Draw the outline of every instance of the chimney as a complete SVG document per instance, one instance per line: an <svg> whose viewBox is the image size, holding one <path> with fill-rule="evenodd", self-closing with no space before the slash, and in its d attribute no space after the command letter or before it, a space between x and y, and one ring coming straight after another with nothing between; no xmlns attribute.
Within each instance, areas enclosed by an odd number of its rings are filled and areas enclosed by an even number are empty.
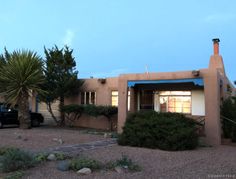
<svg viewBox="0 0 236 179"><path fill-rule="evenodd" d="M218 38L214 38L216 39L212 39L213 43L214 55L219 55L219 45L220 39Z"/></svg>

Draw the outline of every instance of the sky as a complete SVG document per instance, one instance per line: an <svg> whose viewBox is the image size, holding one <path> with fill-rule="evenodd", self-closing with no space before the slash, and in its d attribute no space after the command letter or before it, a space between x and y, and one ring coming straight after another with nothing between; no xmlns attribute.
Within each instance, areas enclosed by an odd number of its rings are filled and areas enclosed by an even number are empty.
<svg viewBox="0 0 236 179"><path fill-rule="evenodd" d="M0 53L2 53L5 46L10 51L21 49L29 49L35 51L45 59L43 48L51 48L55 45L61 48L66 45L73 49L79 73L79 78L85 78L96 77L101 78L117 76L124 73L164 72L173 71L195 70L208 67L210 55L213 53L212 42L212 38L220 38L220 53L223 57L225 65L226 73L231 81L236 80L236 75L235 71L236 65L236 0L180 0L176 1L172 0L6 0L0 0Z"/></svg>

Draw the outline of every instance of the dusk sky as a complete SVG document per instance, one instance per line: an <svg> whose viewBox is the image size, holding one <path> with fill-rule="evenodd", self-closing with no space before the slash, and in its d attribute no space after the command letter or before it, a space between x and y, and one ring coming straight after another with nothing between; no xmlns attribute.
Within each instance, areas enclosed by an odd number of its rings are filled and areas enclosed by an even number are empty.
<svg viewBox="0 0 236 179"><path fill-rule="evenodd" d="M226 73L231 81L236 80L236 0L177 0L179 1L170 0L79 0L0 0L0 52L2 53L5 46L10 51L17 49L28 49L36 51L44 58L43 47L51 48L55 43L59 48L66 44L73 49L76 60L80 78L117 76L122 73L141 73L146 72L146 65L149 72L179 71L188 70L194 70L208 67L209 59L213 52L212 47L212 38L220 38L220 53L223 57L225 65Z"/></svg>

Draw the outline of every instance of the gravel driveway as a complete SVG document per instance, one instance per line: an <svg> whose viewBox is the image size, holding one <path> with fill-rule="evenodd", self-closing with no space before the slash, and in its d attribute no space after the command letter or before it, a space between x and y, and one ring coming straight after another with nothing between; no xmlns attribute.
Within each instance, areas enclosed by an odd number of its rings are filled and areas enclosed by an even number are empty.
<svg viewBox="0 0 236 179"><path fill-rule="evenodd" d="M142 167L142 171L134 173L118 173L114 171L105 171L93 172L92 174L85 176L79 176L74 172L70 171L66 172L61 172L56 169L57 162L48 162L26 171L24 178L31 179L60 179L87 178L85 179L96 178L100 179L107 178L115 178L119 179L128 178L126 179L135 178L141 179L172 178L176 179L179 178L223 178L236 178L236 147L228 146L211 147L201 148L192 151L170 152L158 150L119 146L117 145L91 150L81 152L81 154L100 161L104 162L121 158L122 155L126 155ZM65 140L65 144L75 144L92 141L100 140L104 140L103 136L84 134L76 130L56 129L38 128L21 133L22 131L18 129L0 129L0 146L9 145L14 145L14 141L16 146L34 150L38 147L43 148L57 145L52 142L52 137L58 137L58 135ZM16 138L16 132L23 136L20 139ZM28 140L24 141L24 137L28 137Z"/></svg>

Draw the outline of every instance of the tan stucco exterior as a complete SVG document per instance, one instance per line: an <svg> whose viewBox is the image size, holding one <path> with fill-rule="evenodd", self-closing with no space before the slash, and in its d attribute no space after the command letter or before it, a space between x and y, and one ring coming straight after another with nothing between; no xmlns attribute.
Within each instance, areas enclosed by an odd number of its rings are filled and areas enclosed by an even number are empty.
<svg viewBox="0 0 236 179"><path fill-rule="evenodd" d="M213 145L217 145L221 144L221 134L220 111L220 103L228 96L232 93L228 90L229 86L234 94L235 89L226 76L223 62L223 58L219 54L219 41L214 41L214 52L209 61L209 65L207 68L198 70L192 69L188 71L153 73L123 74L119 75L118 77L102 79L97 79L93 78L89 79L84 79L84 84L80 90L83 92L96 92L96 105L111 105L111 92L118 89L118 118L113 120L115 121L115 124L117 119L117 130L120 134L125 123L128 112L128 89L130 92L130 112L134 112L138 110L137 105L138 101L137 100L138 96L137 89L134 87L128 88L128 81L151 80L173 80L190 79L199 78L203 79L204 85L202 89L204 91L205 115L205 128L206 140L209 144ZM82 116L76 124L76 125L84 127L89 127L103 129L109 129L109 124L106 119L101 117L97 118L85 116ZM69 98L66 100L66 104L74 103L79 105L81 102L81 95L77 95L79 96ZM187 86L176 85L175 89L187 89ZM168 89L168 84L164 88ZM172 88L167 90L173 90Z"/></svg>

